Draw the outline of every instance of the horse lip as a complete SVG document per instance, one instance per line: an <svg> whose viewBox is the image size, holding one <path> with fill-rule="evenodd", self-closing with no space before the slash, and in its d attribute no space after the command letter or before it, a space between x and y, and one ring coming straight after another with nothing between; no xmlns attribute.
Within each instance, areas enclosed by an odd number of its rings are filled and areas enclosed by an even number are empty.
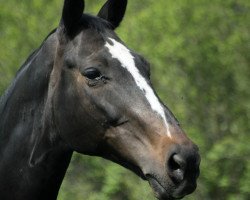
<svg viewBox="0 0 250 200"><path fill-rule="evenodd" d="M146 175L145 175L148 181L154 192L157 199L162 200L172 200L177 199L175 198L171 195L170 194L166 188L160 183L159 182L153 175L148 174Z"/></svg>
<svg viewBox="0 0 250 200"><path fill-rule="evenodd" d="M148 174L146 175L145 175L148 181L154 192L157 199L162 200L176 200L181 199L186 195L180 196L176 196L174 195L169 192L168 191L153 175Z"/></svg>

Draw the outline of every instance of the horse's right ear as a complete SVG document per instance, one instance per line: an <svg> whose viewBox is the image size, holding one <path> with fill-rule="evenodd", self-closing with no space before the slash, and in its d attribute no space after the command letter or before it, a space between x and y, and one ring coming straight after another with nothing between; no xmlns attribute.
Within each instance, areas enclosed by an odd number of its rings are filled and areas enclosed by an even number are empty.
<svg viewBox="0 0 250 200"><path fill-rule="evenodd" d="M60 26L61 26L65 29L66 33L70 36L72 36L77 29L84 11L84 0L64 0L64 4Z"/></svg>

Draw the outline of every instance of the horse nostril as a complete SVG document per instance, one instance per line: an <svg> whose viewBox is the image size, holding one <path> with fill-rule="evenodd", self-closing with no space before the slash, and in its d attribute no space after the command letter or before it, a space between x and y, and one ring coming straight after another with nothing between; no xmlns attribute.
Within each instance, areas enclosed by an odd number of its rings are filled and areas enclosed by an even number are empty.
<svg viewBox="0 0 250 200"><path fill-rule="evenodd" d="M179 154L175 154L174 156L173 154L173 159L175 163L180 167L178 168L184 169L186 166L186 162Z"/></svg>
<svg viewBox="0 0 250 200"><path fill-rule="evenodd" d="M186 166L186 161L178 154L173 154L170 158L168 164L169 171L170 175L169 173L170 177L174 180L173 181L180 183L179 182L183 181L184 177L185 170Z"/></svg>
<svg viewBox="0 0 250 200"><path fill-rule="evenodd" d="M184 169L185 169L186 165L186 161L179 155L178 154L174 154L174 155L170 157L168 165L171 170Z"/></svg>
<svg viewBox="0 0 250 200"><path fill-rule="evenodd" d="M193 148L193 146L182 146L184 147L177 146L173 146L169 154L170 156L167 161L166 165L167 173L174 183L178 185L187 181L191 184L195 183L197 178L199 174L199 169L200 157L196 148Z"/></svg>

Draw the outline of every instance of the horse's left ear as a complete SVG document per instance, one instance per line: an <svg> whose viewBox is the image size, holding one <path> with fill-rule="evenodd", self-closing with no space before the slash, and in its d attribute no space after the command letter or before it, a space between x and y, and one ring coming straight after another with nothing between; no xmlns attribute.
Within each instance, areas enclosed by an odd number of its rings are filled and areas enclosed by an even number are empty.
<svg viewBox="0 0 250 200"><path fill-rule="evenodd" d="M84 0L64 0L64 4L60 26L63 26L65 29L67 34L70 35L74 34L79 24L83 14L84 8Z"/></svg>
<svg viewBox="0 0 250 200"><path fill-rule="evenodd" d="M111 23L111 24L113 28L114 29L118 27L124 16L126 10L127 4L127 0L108 0L101 9L98 14L98 17L102 18Z"/></svg>

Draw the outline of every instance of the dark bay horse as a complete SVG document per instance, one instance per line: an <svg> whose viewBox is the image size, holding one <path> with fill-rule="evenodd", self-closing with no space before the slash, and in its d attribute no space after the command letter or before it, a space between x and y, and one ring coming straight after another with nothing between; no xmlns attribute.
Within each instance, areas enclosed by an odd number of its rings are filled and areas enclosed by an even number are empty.
<svg viewBox="0 0 250 200"><path fill-rule="evenodd" d="M27 60L20 69L11 85L1 98L0 105L0 200L49 200L56 199L58 192L74 150L83 154L99 156L117 163L131 170L143 179L148 180L157 198L164 200L181 198L195 190L199 169L200 159L197 146L185 135L174 116L167 107L162 104L152 87L150 80L150 70L148 62L140 55L126 47L113 30L120 24L125 12L127 0L108 0L96 17L91 15L83 14L84 6L84 0L65 0L61 20L58 28L47 37L42 44Z"/></svg>

